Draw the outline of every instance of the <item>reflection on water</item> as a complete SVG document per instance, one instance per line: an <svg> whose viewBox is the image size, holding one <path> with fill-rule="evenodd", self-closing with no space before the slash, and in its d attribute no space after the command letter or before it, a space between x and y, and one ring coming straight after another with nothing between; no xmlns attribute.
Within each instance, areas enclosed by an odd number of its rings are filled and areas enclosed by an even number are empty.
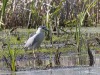
<svg viewBox="0 0 100 75"><path fill-rule="evenodd" d="M60 59L60 66L64 66L62 67L67 66L79 66L77 65L88 66L89 64L89 60L88 55L80 56L80 57L77 55L73 55L69 56L61 56ZM16 62L19 67L30 67L28 66L33 67L37 66L34 59L30 59L32 60L26 60L18 61ZM95 55L97 56L94 56L95 63L94 66L100 67L100 55ZM42 65L40 66L45 66L49 64L50 62L50 58L44 58L46 59L41 59L42 61ZM53 55L51 61L53 66L57 66L56 65L54 61L55 60ZM34 64L34 65L33 66L33 64Z"/></svg>
<svg viewBox="0 0 100 75"><path fill-rule="evenodd" d="M85 66L83 65L88 66L89 62L87 54L86 56L80 56L80 57L76 55L71 55L73 56L61 56L60 59L60 66L64 67L67 66L75 66L82 65ZM25 60L17 61L16 63L19 68L22 67L20 68L25 68L26 69L27 67L27 71L29 67L29 69L34 67L38 67L35 61L37 60L32 59L30 60ZM46 67L50 62L50 58L46 58L45 59L41 59L42 61L41 67L42 65L42 67ZM53 55L51 60L52 64L53 67L58 65L55 64L55 60ZM79 57L80 59L80 64L79 61ZM39 65L39 67L40 67L40 66Z"/></svg>
<svg viewBox="0 0 100 75"><path fill-rule="evenodd" d="M14 74L19 75L100 75L100 67L72 67L74 68L69 68L55 69L41 70L37 70L27 71L23 71L17 72ZM11 73L7 72L9 73L0 73L0 75L2 74L5 75L11 75Z"/></svg>
<svg viewBox="0 0 100 75"><path fill-rule="evenodd" d="M100 75L99 72L100 74L100 55L95 55L95 63L93 67L88 67L89 62L88 57L87 55L81 56L80 57L76 55L72 55L68 56L61 56L60 61L60 66L62 67L58 68L53 66L57 65L54 63L54 56L52 56L52 63L53 67L51 70L50 68L46 70L39 70L41 69L37 70L32 68L38 66L35 64L34 66L35 61L34 63L35 60L34 59L30 60L25 60L17 61L16 63L19 68L19 71L15 73L17 74L15 75L67 75L65 74L70 75ZM2 68L0 71L0 75L11 75L11 73L9 71L7 72L8 69L6 67L4 63L5 62L0 62L0 68ZM49 64L50 58L45 58L47 59L41 59L42 61L42 65L40 66L45 66ZM80 64L79 61L79 57L80 59ZM26 70L27 71L22 71L22 70Z"/></svg>

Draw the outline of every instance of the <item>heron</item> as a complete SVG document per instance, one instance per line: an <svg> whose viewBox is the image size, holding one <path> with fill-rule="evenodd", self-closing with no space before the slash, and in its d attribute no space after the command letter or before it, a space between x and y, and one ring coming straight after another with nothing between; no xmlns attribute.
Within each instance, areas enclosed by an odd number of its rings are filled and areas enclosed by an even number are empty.
<svg viewBox="0 0 100 75"><path fill-rule="evenodd" d="M24 48L31 49L33 49L33 53L34 51L34 50L39 48L41 44L45 37L45 31L50 31L45 27L47 26L39 26L35 34L30 37L29 38L24 46Z"/></svg>

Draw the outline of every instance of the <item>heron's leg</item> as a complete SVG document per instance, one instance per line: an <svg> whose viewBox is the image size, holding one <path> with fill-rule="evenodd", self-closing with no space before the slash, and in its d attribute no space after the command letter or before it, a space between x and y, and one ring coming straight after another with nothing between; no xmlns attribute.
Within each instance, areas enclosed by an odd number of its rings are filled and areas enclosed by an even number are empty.
<svg viewBox="0 0 100 75"><path fill-rule="evenodd" d="M39 49L41 48L38 48L36 56L36 63L39 68L40 68L40 67L42 64L43 63L41 59L40 58L40 53Z"/></svg>
<svg viewBox="0 0 100 75"><path fill-rule="evenodd" d="M33 53L34 59L33 66L35 69L36 64L36 60L37 56L36 58L36 52L34 51L38 49L33 49Z"/></svg>
<svg viewBox="0 0 100 75"><path fill-rule="evenodd" d="M33 53L34 59L36 57L35 53L35 49L33 49Z"/></svg>
<svg viewBox="0 0 100 75"><path fill-rule="evenodd" d="M36 50L33 46L32 48L32 52L35 59L36 58L35 51Z"/></svg>

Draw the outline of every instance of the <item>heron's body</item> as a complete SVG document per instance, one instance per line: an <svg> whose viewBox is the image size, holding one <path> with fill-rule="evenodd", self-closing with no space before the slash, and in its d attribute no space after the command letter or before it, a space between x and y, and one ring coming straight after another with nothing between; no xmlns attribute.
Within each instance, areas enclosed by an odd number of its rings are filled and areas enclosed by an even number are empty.
<svg viewBox="0 0 100 75"><path fill-rule="evenodd" d="M42 28L38 28L38 30L37 30L35 35L31 36L27 41L24 47L30 49L38 49L44 38L45 37L45 33L43 29Z"/></svg>

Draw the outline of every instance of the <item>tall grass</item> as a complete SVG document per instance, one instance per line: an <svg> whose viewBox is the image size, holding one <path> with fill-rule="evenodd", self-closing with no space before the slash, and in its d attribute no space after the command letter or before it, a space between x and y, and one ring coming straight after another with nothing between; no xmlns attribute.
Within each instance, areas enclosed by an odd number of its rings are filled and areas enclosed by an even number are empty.
<svg viewBox="0 0 100 75"><path fill-rule="evenodd" d="M77 19L76 32L76 45L79 55L81 52L82 42L82 38L83 38L80 30L81 30L82 25L83 27L83 22L85 18L85 15L88 13L89 14L91 8L93 8L96 4L98 0L95 0L93 1L89 4L86 6L85 7L86 3L84 6L82 10L78 15ZM88 0L84 0L85 4ZM80 57L79 60L79 65L81 61L80 62ZM86 38L85 40L87 40ZM87 6L88 6L88 7L87 8Z"/></svg>
<svg viewBox="0 0 100 75"><path fill-rule="evenodd" d="M77 47L79 47L80 41L82 37L80 36L82 36L80 31L81 29L82 24L83 26L83 22L85 18L85 15L91 11L89 10L97 4L95 3L99 0L96 0L92 1L89 5L88 3L88 7L84 7L87 9L82 8L84 9L78 14L76 29L76 37ZM89 0L85 0L87 1Z"/></svg>
<svg viewBox="0 0 100 75"><path fill-rule="evenodd" d="M11 70L12 71L16 71L16 67L15 60L16 57L15 50L11 49L10 45L10 41L8 36L7 35L7 40L8 44L7 42L8 48L7 50L10 52L8 53L9 59L5 58L7 57L5 55L4 57L6 61L7 66L9 66ZM2 25L4 25L3 22L3 17L4 17L7 4L7 2L10 0L2 0L3 2L2 8L1 8L0 21L0 29L2 29ZM7 61L11 60L10 61L10 62Z"/></svg>
<svg viewBox="0 0 100 75"><path fill-rule="evenodd" d="M12 49L9 50L10 60L11 60L10 62L11 64L11 68L10 66L11 71L16 71L16 50Z"/></svg>
<svg viewBox="0 0 100 75"><path fill-rule="evenodd" d="M0 28L1 30L1 26L4 25L3 22L3 17L5 13L6 8L8 0L3 0L3 4L1 9L0 20Z"/></svg>
<svg viewBox="0 0 100 75"><path fill-rule="evenodd" d="M5 51L7 52L3 54L3 55L5 62L6 66L7 64L7 68L8 68L12 71L14 72L17 71L16 64L16 57L19 51L18 52L19 48L18 46L16 47L11 46L14 44L16 44L20 45L21 43L21 41L17 41L17 37L16 35L16 39L11 35L8 33L11 31L7 31L9 32L4 34L6 34L5 39L6 37L5 41L7 45L7 49L6 47L4 53Z"/></svg>
<svg viewBox="0 0 100 75"><path fill-rule="evenodd" d="M12 71L16 71L16 50L11 48L11 45L10 40L11 40L10 36L8 38L7 36L8 39L7 40L8 50L7 48L8 52L8 56L10 57L5 59L10 60L9 62L6 62L7 66L9 66L11 70ZM8 65L8 63L9 63L9 64Z"/></svg>

